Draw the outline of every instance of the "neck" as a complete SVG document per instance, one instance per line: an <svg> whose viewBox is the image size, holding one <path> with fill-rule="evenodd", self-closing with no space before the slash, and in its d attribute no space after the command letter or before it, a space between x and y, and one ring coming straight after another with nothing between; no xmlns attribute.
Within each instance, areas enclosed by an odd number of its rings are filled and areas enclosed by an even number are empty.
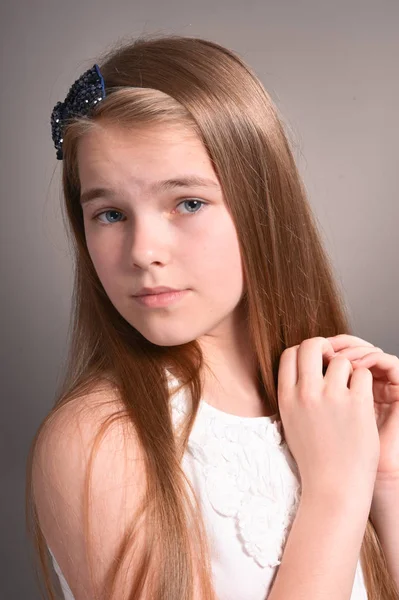
<svg viewBox="0 0 399 600"><path fill-rule="evenodd" d="M245 417L269 416L266 403L260 391L260 383L258 375L258 363L256 355L248 335L248 328L244 319L235 314L233 323L226 322L199 340L204 356L206 367L203 374L204 397L206 402L225 412Z"/></svg>

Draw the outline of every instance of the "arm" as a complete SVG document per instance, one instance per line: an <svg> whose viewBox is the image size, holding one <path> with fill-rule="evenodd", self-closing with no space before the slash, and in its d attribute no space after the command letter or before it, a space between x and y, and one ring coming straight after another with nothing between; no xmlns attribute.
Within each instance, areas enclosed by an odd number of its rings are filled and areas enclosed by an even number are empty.
<svg viewBox="0 0 399 600"><path fill-rule="evenodd" d="M355 499L342 499L330 497L302 496L295 519L288 537L280 566L268 600L348 600L351 595L354 579L371 503L357 501L360 495Z"/></svg>
<svg viewBox="0 0 399 600"><path fill-rule="evenodd" d="M96 449L96 458L90 466L90 454L95 439L105 419L121 409L117 402L109 393L94 392L89 395L67 404L58 411L43 431L34 457L33 474L33 486L40 524L46 539L76 600L111 600L111 596L106 588L105 582L108 571L112 567L123 539L129 528L131 520L145 487L145 476L142 456L136 443L133 430L127 431L120 422L114 421ZM90 513L93 541L93 581L90 580L89 564L86 557L87 541L85 530L84 501L86 475L89 468L93 470ZM124 561L121 576L118 580L116 592L112 597L124 600L128 598L129 587L126 582L134 575L136 561ZM136 540L140 549L146 532L140 530ZM104 400L113 402L104 405Z"/></svg>
<svg viewBox="0 0 399 600"><path fill-rule="evenodd" d="M376 492L371 506L370 517L377 534L380 543L387 563L388 570L394 580L399 592L399 482L390 486L387 484L384 489Z"/></svg>

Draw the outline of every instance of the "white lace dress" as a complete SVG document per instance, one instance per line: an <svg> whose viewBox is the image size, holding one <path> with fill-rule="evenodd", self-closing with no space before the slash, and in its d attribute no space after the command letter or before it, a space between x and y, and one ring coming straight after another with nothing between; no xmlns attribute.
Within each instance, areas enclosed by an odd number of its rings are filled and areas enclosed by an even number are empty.
<svg viewBox="0 0 399 600"><path fill-rule="evenodd" d="M219 600L266 600L297 510L301 492L297 466L287 446L281 442L281 424L275 416L251 418L235 416L215 408L202 400L183 461L183 467L199 497L210 542L211 557L214 586ZM181 391L172 396L172 413L176 426L189 408L186 395ZM368 600L359 558L350 600ZM75 600L53 554L51 553L55 570L59 577L65 600ZM177 383L169 372L171 391Z"/></svg>

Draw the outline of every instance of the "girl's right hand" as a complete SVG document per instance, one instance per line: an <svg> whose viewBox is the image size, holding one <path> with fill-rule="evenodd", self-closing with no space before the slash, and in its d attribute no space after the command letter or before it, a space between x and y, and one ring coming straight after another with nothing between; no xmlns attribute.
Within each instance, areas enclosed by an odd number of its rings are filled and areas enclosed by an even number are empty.
<svg viewBox="0 0 399 600"><path fill-rule="evenodd" d="M281 419L287 444L298 466L301 479L302 494L341 497L346 494L371 501L379 459L380 446L373 401L373 378L369 368L352 369L351 363L346 357L335 356L332 345L326 338L316 337L303 341L300 345L288 348L281 354L278 377L278 397ZM323 364L328 362L328 367L323 377Z"/></svg>

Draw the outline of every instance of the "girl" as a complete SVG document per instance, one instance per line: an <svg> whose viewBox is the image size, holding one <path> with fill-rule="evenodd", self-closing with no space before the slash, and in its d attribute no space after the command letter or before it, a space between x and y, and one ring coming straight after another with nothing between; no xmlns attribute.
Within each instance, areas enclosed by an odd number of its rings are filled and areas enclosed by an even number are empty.
<svg viewBox="0 0 399 600"><path fill-rule="evenodd" d="M38 431L30 453L28 487L29 516L49 597L54 598L48 567L51 556L66 600L127 599L209 600L398 599L394 554L399 539L385 534L394 527L394 496L397 492L399 376L398 359L349 334L348 319L276 109L257 77L236 54L210 41L174 36L141 39L114 49L74 83L64 103L57 103L52 115L52 132L58 158L63 160L63 189L76 258L73 323L68 369L56 404Z"/></svg>

